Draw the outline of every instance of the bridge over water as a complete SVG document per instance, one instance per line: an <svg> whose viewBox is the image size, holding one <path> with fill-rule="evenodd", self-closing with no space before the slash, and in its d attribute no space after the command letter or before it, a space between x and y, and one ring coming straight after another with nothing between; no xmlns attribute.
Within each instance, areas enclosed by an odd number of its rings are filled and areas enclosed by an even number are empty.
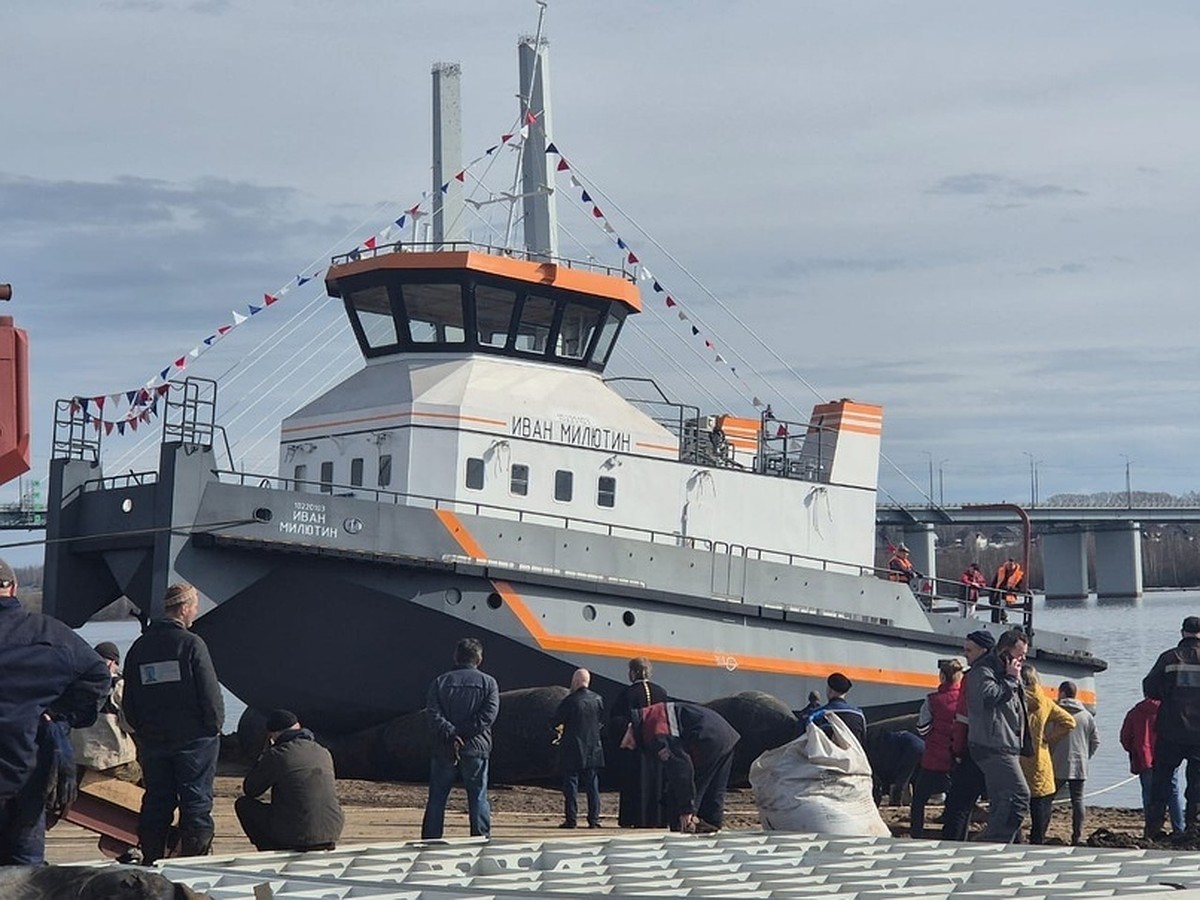
<svg viewBox="0 0 1200 900"><path fill-rule="evenodd" d="M1200 524L1200 506L1043 506L1023 508L1013 504L982 504L954 506L878 506L877 525L900 528L918 571L937 578L934 529L939 526L969 525L974 526L1016 525L1024 527L1027 545L1033 534L1038 535L1044 571L1044 589L1047 599L1079 599L1088 597L1087 536L1094 536L1096 591L1101 598L1137 598L1143 594L1141 542L1142 524Z"/></svg>

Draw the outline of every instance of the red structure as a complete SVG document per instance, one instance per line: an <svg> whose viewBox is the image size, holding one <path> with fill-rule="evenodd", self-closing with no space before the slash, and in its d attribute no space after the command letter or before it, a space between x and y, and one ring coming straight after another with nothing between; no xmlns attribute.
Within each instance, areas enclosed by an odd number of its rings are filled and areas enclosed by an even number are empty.
<svg viewBox="0 0 1200 900"><path fill-rule="evenodd" d="M15 328L12 316L0 316L0 484L7 483L30 469L30 435L28 357L28 337L23 329ZM0 300L7 301L12 297L11 285L0 283Z"/></svg>

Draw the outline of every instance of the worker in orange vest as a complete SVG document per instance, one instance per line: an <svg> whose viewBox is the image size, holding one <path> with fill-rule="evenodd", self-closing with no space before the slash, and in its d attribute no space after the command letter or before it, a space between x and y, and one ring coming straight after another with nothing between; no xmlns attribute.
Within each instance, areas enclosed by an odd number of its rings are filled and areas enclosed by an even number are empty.
<svg viewBox="0 0 1200 900"><path fill-rule="evenodd" d="M888 562L889 580L909 584L919 575L909 557L909 548L901 542L896 548Z"/></svg>
<svg viewBox="0 0 1200 900"><path fill-rule="evenodd" d="M1023 602L1019 593L1024 575L1021 565L1010 556L998 569L992 583L992 615L991 619L993 623L1008 623L1007 607L1019 606Z"/></svg>

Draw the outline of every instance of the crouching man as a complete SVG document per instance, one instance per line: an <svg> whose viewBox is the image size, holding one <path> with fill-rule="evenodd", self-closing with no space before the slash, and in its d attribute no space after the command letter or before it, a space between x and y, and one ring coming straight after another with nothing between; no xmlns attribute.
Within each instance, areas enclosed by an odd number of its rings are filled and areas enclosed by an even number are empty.
<svg viewBox="0 0 1200 900"><path fill-rule="evenodd" d="M301 727L295 714L286 710L274 710L267 716L268 745L244 780L244 796L235 800L235 812L246 835L259 850L306 850L333 849L342 831L344 818L336 793L333 762L330 753L316 741L311 731ZM256 798L268 791L272 792L269 803Z"/></svg>

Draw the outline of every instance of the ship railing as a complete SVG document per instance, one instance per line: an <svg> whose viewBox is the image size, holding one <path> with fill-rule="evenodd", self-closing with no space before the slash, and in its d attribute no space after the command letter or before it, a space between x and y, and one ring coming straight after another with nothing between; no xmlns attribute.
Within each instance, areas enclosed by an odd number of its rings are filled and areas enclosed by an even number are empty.
<svg viewBox="0 0 1200 900"><path fill-rule="evenodd" d="M974 588L957 579L947 579L916 575L907 584L920 604L927 612L955 614L965 618L974 616L991 618L992 622L1020 625L1027 634L1033 635L1033 593L1028 591L1009 591L987 587ZM865 571L885 580L903 583L904 579L894 570L877 567ZM1007 603L1004 598L1010 595L1017 597L1015 603Z"/></svg>
<svg viewBox="0 0 1200 900"><path fill-rule="evenodd" d="M618 268L589 260L581 260L541 253L524 248L517 248L476 241L424 242L398 241L369 248L360 247L350 252L332 257L331 265L337 266L361 260L402 253L461 252L473 251L525 261L557 265L572 269L592 272L636 281L634 273L624 266Z"/></svg>

